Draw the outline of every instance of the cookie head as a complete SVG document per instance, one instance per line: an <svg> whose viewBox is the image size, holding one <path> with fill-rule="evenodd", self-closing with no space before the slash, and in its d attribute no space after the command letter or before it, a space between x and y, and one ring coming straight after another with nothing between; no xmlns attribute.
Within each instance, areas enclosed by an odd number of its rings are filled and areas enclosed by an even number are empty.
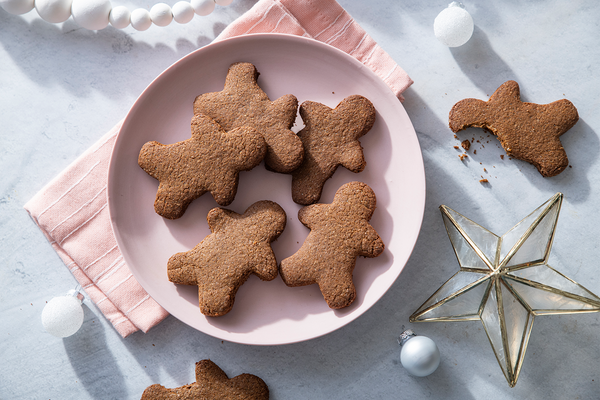
<svg viewBox="0 0 600 400"><path fill-rule="evenodd" d="M197 399L220 399L243 400L267 400L269 397L269 389L265 382L257 376L247 373L241 374L233 378L229 379L223 370L210 360L202 360L196 364L195 370L196 378L196 382L176 388L170 389L158 384L150 385L142 394L141 400L167 400L186 399L190 400Z"/></svg>
<svg viewBox="0 0 600 400"><path fill-rule="evenodd" d="M293 255L283 260L280 265L280 274L284 282L291 287L317 284L330 308L337 309L349 306L356 299L356 289L352 278L357 256L376 257L384 251L383 241L369 222L376 205L375 194L369 186L360 182L351 182L344 185L337 191L331 204L318 203L304 207L298 213L299 220L310 229L310 233L298 251Z"/></svg>
<svg viewBox="0 0 600 400"><path fill-rule="evenodd" d="M316 102L306 101L300 107L300 113L305 126L298 134L303 144L305 153L304 160L298 169L292 172L292 198L296 203L306 205L311 204L319 200L325 183L334 173L338 166L342 166L355 173L363 171L366 165L362 147L358 139L367 133L372 127L375 121L376 112L372 103L363 96L353 95L344 99L333 109Z"/></svg>
<svg viewBox="0 0 600 400"><path fill-rule="evenodd" d="M138 163L143 170L159 181L159 185L154 205L156 213L168 219L175 219L181 217L191 202L209 191L218 205L227 206L234 200L237 190L240 171L247 171L258 165L266 155L266 144L261 134L249 127L242 127L226 132L212 119L203 115L195 115L191 122L192 138L177 143L166 145L154 141L146 143L142 148L138 157Z"/></svg>
<svg viewBox="0 0 600 400"><path fill-rule="evenodd" d="M286 214L278 204L270 201L260 201L251 205L242 215L222 208L216 208L210 211L207 218L211 234L191 250L173 255L169 260L167 266L168 279L173 283L198 286L200 312L208 316L220 316L229 312L233 306L237 290L253 273L263 280L273 280L277 275L277 263L270 244L283 232L286 224Z"/></svg>
<svg viewBox="0 0 600 400"><path fill-rule="evenodd" d="M194 113L207 115L214 119L227 131L246 126L251 127L262 134L267 144L267 151L265 159L266 167L276 172L289 173L298 167L302 161L304 153L302 143L295 133L290 129L295 122L298 105L296 97L289 94L272 101L257 83L259 73L253 64L245 62L231 64L226 77L224 89L219 92L206 93L198 96L194 102Z"/></svg>
<svg viewBox="0 0 600 400"><path fill-rule="evenodd" d="M519 85L514 81L507 81L498 88L488 101L473 99L461 100L452 107L449 116L449 127L455 133L469 127L480 127L488 130L498 137L502 146L510 156L533 164L544 177L556 176L568 166L568 159L559 137L573 127L579 118L577 110L569 100L563 99L547 104L540 104L521 102Z"/></svg>

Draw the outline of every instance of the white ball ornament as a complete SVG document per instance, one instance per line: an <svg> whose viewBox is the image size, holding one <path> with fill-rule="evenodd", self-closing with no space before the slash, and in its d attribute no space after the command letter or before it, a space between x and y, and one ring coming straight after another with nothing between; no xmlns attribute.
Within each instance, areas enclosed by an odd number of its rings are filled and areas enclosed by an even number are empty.
<svg viewBox="0 0 600 400"><path fill-rule="evenodd" d="M196 14L200 15L201 16L206 16L210 14L214 11L215 7L215 1L213 0L191 0L190 3Z"/></svg>
<svg viewBox="0 0 600 400"><path fill-rule="evenodd" d="M130 25L130 21L131 13L127 7L123 6L118 6L111 9L109 16L109 21L112 26L117 29L123 29Z"/></svg>
<svg viewBox="0 0 600 400"><path fill-rule="evenodd" d="M91 30L100 30L105 28L109 22L109 16L112 6L110 0L72 0L71 13L76 24L84 28Z"/></svg>
<svg viewBox="0 0 600 400"><path fill-rule="evenodd" d="M161 27L164 27L168 25L172 22L173 16L170 6L164 3L158 3L153 6L150 10L150 16L154 24Z"/></svg>
<svg viewBox="0 0 600 400"><path fill-rule="evenodd" d="M214 0L215 3L220 6L227 6L231 4L233 0Z"/></svg>
<svg viewBox="0 0 600 400"><path fill-rule="evenodd" d="M134 10L131 14L131 24L133 28L139 31L144 31L148 29L152 24L152 20L149 12L144 9L139 8Z"/></svg>
<svg viewBox="0 0 600 400"><path fill-rule="evenodd" d="M463 5L457 2L452 2L449 6L438 14L434 21L434 33L438 40L448 47L458 47L463 45L471 38L474 28L474 22L469 12L464 9Z"/></svg>
<svg viewBox="0 0 600 400"><path fill-rule="evenodd" d="M438 348L434 341L427 337L422 336L418 336L411 330L407 330L402 333L398 339L398 341L401 346L400 361L404 368L412 375L419 377L424 377L433 373L438 367L440 363L440 353Z"/></svg>
<svg viewBox="0 0 600 400"><path fill-rule="evenodd" d="M6 11L11 14L18 15L24 14L30 11L34 8L34 0L0 0L0 6Z"/></svg>
<svg viewBox="0 0 600 400"><path fill-rule="evenodd" d="M173 5L172 9L173 17L176 22L180 24L185 24L190 22L193 18L195 14L193 8L189 2L185 1L179 1Z"/></svg>
<svg viewBox="0 0 600 400"><path fill-rule="evenodd" d="M80 329L84 319L84 312L81 305L82 301L78 296L79 292L71 290L70 294L63 296L56 297L49 301L43 309L41 317L42 323L46 331L56 337L67 337L72 335Z"/></svg>
<svg viewBox="0 0 600 400"><path fill-rule="evenodd" d="M71 8L72 0L35 0L34 4L37 11L41 18L46 21L52 23L60 23L66 21L71 15Z"/></svg>

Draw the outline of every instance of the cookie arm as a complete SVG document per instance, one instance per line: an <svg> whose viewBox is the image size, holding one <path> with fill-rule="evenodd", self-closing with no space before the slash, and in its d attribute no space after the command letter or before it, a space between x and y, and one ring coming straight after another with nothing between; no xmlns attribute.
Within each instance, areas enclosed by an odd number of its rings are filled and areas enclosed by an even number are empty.
<svg viewBox="0 0 600 400"><path fill-rule="evenodd" d="M197 285L197 277L196 270L193 264L188 261L188 252L181 252L170 257L167 263L167 273L169 281L177 284L192 285Z"/></svg>
<svg viewBox="0 0 600 400"><path fill-rule="evenodd" d="M155 141L151 141L144 144L140 151L138 158L138 165L147 173L151 176L156 179L160 179L161 175L159 166L160 162L159 162L164 156L163 149L167 146Z"/></svg>
<svg viewBox="0 0 600 400"><path fill-rule="evenodd" d="M252 272L256 275L262 280L267 281L271 281L276 277L278 272L277 263L275 256L269 244L266 244L256 251L252 258Z"/></svg>
<svg viewBox="0 0 600 400"><path fill-rule="evenodd" d="M160 182L154 204L154 208L156 213L168 219L176 219L181 217L191 202L206 191L201 191L199 195L194 197L179 189L173 187L167 182Z"/></svg>
<svg viewBox="0 0 600 400"><path fill-rule="evenodd" d="M224 371L213 362L207 359L208 360L202 360L196 363L195 370L196 379L196 383L203 385L209 384L211 380L222 381L226 381L228 378Z"/></svg>
<svg viewBox="0 0 600 400"><path fill-rule="evenodd" d="M300 222L310 229L313 229L314 223L319 220L322 213L326 213L326 209L331 205L325 204L311 204L313 205L306 206L302 208L298 211L298 218Z"/></svg>
<svg viewBox="0 0 600 400"><path fill-rule="evenodd" d="M363 171L366 165L366 163L363 152L363 149L359 141L353 141L346 144L339 155L339 161L341 165L351 171L351 172L358 173Z"/></svg>
<svg viewBox="0 0 600 400"><path fill-rule="evenodd" d="M370 258L379 256L383 252L385 247L383 241L373 227L369 225L366 234L362 240L360 245L359 252L359 256L370 257Z"/></svg>

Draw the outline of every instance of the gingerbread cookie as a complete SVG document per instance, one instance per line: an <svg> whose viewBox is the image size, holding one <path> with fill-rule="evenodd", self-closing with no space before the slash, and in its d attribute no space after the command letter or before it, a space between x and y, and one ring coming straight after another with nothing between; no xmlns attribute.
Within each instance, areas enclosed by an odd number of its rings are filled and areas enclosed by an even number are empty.
<svg viewBox="0 0 600 400"><path fill-rule="evenodd" d="M168 279L173 283L189 285L198 285L200 311L206 316L222 316L231 310L237 290L248 278L251 273L257 275L260 279L270 281L277 276L277 263L270 244L282 233L286 224L286 214L279 205L271 201L259 201L250 206L243 215L221 208L215 208L210 211L207 217L209 227L212 233L190 251L175 254L169 259L167 267Z"/></svg>
<svg viewBox="0 0 600 400"><path fill-rule="evenodd" d="M264 161L268 169L282 173L289 173L299 166L303 158L303 150L301 141L294 132L290 130L295 122L298 104L296 97L290 94L281 97L273 102L259 86L257 82L259 74L255 66L249 63L234 63L229 68L223 91L203 94L197 97L194 102L194 114L202 113L214 119L226 130L247 126L254 128L262 134L267 144L267 154Z"/></svg>
<svg viewBox="0 0 600 400"><path fill-rule="evenodd" d="M196 382L173 389L168 389L159 384L152 385L145 389L140 400L174 400L179 399L183 400L206 399L259 400L265 400L269 398L269 389L265 382L260 378L254 375L245 373L229 379L223 370L210 360L203 360L196 363L195 371L196 377Z"/></svg>
<svg viewBox="0 0 600 400"><path fill-rule="evenodd" d="M544 177L556 176L568 166L568 158L559 138L564 133L576 124L579 118L577 110L569 100L564 99L542 105L520 101L520 91L518 83L514 81L507 81L498 88L487 102L476 99L467 99L460 101L453 106L449 115L449 126L454 133L469 127L480 127L488 130L497 136L506 152L513 157L533 164Z"/></svg>
<svg viewBox="0 0 600 400"><path fill-rule="evenodd" d="M317 283L329 307L335 309L346 307L355 300L356 292L352 276L357 256L376 257L384 251L384 243L369 221L376 207L376 196L369 186L360 182L349 182L337 190L332 204L315 204L304 207L298 213L299 220L310 229L310 233L299 250L291 256L283 260L280 265L280 274L286 285L294 287Z"/></svg>
<svg viewBox="0 0 600 400"><path fill-rule="evenodd" d="M174 219L181 217L191 202L205 193L209 191L218 205L227 206L234 200L237 190L240 171L247 171L258 165L266 155L266 144L261 134L249 127L242 127L226 132L214 121L207 116L195 115L191 121L192 137L181 142L165 145L154 141L146 143L139 153L138 164L150 175L160 181L154 206L156 212L165 218Z"/></svg>
<svg viewBox="0 0 600 400"><path fill-rule="evenodd" d="M300 114L306 126L297 134L303 144L305 153L303 162L298 169L292 172L292 198L296 203L304 205L312 204L319 200L326 180L333 175L337 167L341 165L353 172L357 173L363 171L366 165L361 144L358 139L371 129L375 121L375 109L372 103L363 96L355 95L343 99L334 110L318 102L306 101L300 107Z"/></svg>

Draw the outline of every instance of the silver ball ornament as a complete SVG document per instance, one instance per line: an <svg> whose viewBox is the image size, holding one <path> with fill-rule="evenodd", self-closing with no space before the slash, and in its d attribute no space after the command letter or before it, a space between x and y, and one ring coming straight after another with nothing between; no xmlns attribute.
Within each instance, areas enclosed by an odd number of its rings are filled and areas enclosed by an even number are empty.
<svg viewBox="0 0 600 400"><path fill-rule="evenodd" d="M44 308L41 316L42 324L47 332L57 337L67 337L72 335L80 329L84 319L84 312L81 305L83 301L77 296L81 293L72 290L69 294L51 299Z"/></svg>
<svg viewBox="0 0 600 400"><path fill-rule="evenodd" d="M448 47L459 47L466 43L472 36L474 28L474 22L469 12L464 9L463 5L457 2L452 2L449 6L438 14L434 21L434 33L438 40Z"/></svg>
<svg viewBox="0 0 600 400"><path fill-rule="evenodd" d="M423 336L418 336L411 330L407 330L402 333L398 340L402 348L400 354L400 361L404 368L412 375L419 377L424 377L433 373L438 367L440 363L440 353L438 348L434 341L427 337Z"/></svg>

